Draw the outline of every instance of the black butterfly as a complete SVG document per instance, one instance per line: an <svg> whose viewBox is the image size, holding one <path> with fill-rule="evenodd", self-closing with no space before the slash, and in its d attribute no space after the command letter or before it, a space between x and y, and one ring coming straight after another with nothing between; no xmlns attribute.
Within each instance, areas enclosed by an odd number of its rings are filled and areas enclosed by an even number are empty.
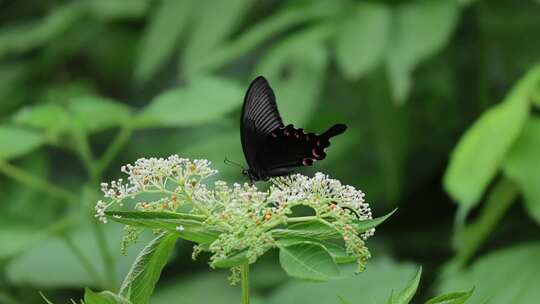
<svg viewBox="0 0 540 304"><path fill-rule="evenodd" d="M330 146L329 139L344 132L347 127L343 124L336 124L320 135L312 133L304 133L303 129L297 129L291 124L284 126L276 104L276 98L265 77L259 76L250 85L245 96L241 117L241 140L244 153L249 169L243 170L243 174L248 176L251 182L262 180L267 180L271 177L281 176L289 174L298 166L311 166L315 161L324 159L326 155L324 149Z"/></svg>

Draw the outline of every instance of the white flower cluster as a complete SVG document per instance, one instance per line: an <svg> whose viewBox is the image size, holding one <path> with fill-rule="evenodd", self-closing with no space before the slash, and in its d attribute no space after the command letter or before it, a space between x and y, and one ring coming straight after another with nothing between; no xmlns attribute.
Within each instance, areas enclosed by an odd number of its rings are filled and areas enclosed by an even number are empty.
<svg viewBox="0 0 540 304"><path fill-rule="evenodd" d="M359 264L363 266L370 253L363 241L375 233L373 228L359 235L357 229L358 221L372 219L371 209L365 201L363 192L321 173L316 173L313 178L298 174L271 179L271 185L268 191L261 191L254 185L237 183L230 185L222 181L216 181L212 188L202 181L218 172L210 167L209 160L191 160L174 155L167 158L142 158L121 168L122 172L128 175L125 183L122 179L109 183L102 183L101 187L107 202L101 200L95 205L96 217L103 222L107 222L106 211L109 206L115 204L122 205L124 199L134 198L140 194L147 193L153 194L135 204L136 210L159 212L163 211L174 212L182 206L184 212L189 212L201 217L201 226L214 232L219 230L219 235L207 248L212 254L211 263L216 264L233 255L242 252L251 264L270 248L276 245L272 231L288 225L289 222L312 221L317 220L331 226L337 231L344 242L347 254L358 257ZM295 217L292 208L300 205L311 207L315 212L315 216ZM123 244L127 244L136 239L140 229L131 228ZM189 226L177 225L174 230L181 232L189 230Z"/></svg>

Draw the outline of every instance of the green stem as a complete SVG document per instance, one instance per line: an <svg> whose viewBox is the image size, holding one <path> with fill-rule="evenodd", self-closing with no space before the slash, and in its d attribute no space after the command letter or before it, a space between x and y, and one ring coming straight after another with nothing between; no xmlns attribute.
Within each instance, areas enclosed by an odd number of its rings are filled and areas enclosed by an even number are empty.
<svg viewBox="0 0 540 304"><path fill-rule="evenodd" d="M130 138L134 130L129 126L123 126L120 130L115 137L112 142L99 160L97 166L97 170L98 174L102 174L118 154Z"/></svg>
<svg viewBox="0 0 540 304"><path fill-rule="evenodd" d="M100 276L98 272L92 263L76 245L68 235L64 234L62 238L68 247L72 252L79 260L84 268L90 276L94 279L97 284L101 285L101 289L106 289L106 285Z"/></svg>
<svg viewBox="0 0 540 304"><path fill-rule="evenodd" d="M456 259L459 265L463 266L468 262L486 240L511 205L515 202L519 192L517 185L507 178L501 178L492 189L487 199L486 205L482 209L481 213L475 221L461 229L459 239L461 240L459 246Z"/></svg>
<svg viewBox="0 0 540 304"><path fill-rule="evenodd" d="M76 196L64 189L49 182L45 180L35 176L24 170L10 164L10 163L0 160L0 172L13 179L31 188L36 189L45 193L51 196L70 203L76 203L78 200Z"/></svg>
<svg viewBox="0 0 540 304"><path fill-rule="evenodd" d="M241 279L242 299L242 304L249 304L249 264L245 263L247 264L242 265L241 268Z"/></svg>
<svg viewBox="0 0 540 304"><path fill-rule="evenodd" d="M90 179L93 183L97 183L98 176L97 167L94 160L94 157L90 148L86 134L85 135L82 131L75 129L72 134L75 141L76 149L85 167L88 172Z"/></svg>

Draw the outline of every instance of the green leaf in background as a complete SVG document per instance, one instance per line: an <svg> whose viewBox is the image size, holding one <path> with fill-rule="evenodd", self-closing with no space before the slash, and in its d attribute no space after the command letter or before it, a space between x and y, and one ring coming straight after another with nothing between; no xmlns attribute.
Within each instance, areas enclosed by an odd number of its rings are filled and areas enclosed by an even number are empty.
<svg viewBox="0 0 540 304"><path fill-rule="evenodd" d="M56 104L47 103L36 105L37 106L23 108L13 115L13 120L15 123L36 128L42 129L53 136L66 130L72 125L72 119L66 109L61 106Z"/></svg>
<svg viewBox="0 0 540 304"><path fill-rule="evenodd" d="M146 82L156 73L171 56L175 50L178 41L180 37L194 13L192 9L195 3L193 0L162 0L150 18L141 39L137 63L135 70L135 78L140 82Z"/></svg>
<svg viewBox="0 0 540 304"><path fill-rule="evenodd" d="M183 51L181 63L185 74L190 78L198 73L198 64L224 41L237 29L244 16L255 2L252 0L235 0L223 1L203 0L197 2L198 6L196 20L195 24L184 52Z"/></svg>
<svg viewBox="0 0 540 304"><path fill-rule="evenodd" d="M84 6L82 2L78 1L61 6L58 6L51 10L50 13L40 20L11 26L3 26L0 32L0 59L8 55L21 53L43 45L67 30L70 26L78 20L84 12Z"/></svg>
<svg viewBox="0 0 540 304"><path fill-rule="evenodd" d="M259 62L255 69L257 74L265 76L269 81L275 92L279 108L284 121L288 121L295 124L304 124L312 114L322 91L326 69L328 64L328 52L324 46L324 42L335 33L336 27L328 22L308 28L285 39L271 48ZM281 76L288 73L286 77Z"/></svg>
<svg viewBox="0 0 540 304"><path fill-rule="evenodd" d="M8 263L5 269L6 280L12 284L25 284L43 288L61 288L70 287L79 288L83 286L96 286L101 282L97 282L89 274L81 264L79 260L60 237L49 237L29 248ZM150 240L146 234L141 236L138 243L131 246L126 257L120 254L120 243L123 235L121 226L116 224L109 224L105 230L108 247L112 249L114 256L116 278L120 280L128 271L139 250L142 250L144 243ZM70 236L74 243L86 256L98 270L103 270L104 266L99 252L95 249L98 245L90 227L84 224L76 230L71 232ZM118 280L117 284L122 283Z"/></svg>
<svg viewBox="0 0 540 304"><path fill-rule="evenodd" d="M215 272L200 274L189 274L180 279L175 280L158 287L150 302L153 304L169 304L173 303L186 304L213 303L228 304L237 304L241 302L240 295L238 287L230 286L227 282L227 272L219 271L221 272Z"/></svg>
<svg viewBox="0 0 540 304"><path fill-rule="evenodd" d="M356 275L352 274L357 268L353 265L343 268L348 274L345 278L321 283L306 282L294 280L272 292L266 304L276 304L289 303L302 304L325 303L336 303L339 297L349 300L352 304L375 303L385 303L388 298L388 294L390 290L400 290L404 288L407 282L415 273L417 267L410 264L398 264L386 258L379 258L368 261L367 269L363 273Z"/></svg>
<svg viewBox="0 0 540 304"><path fill-rule="evenodd" d="M420 280L422 273L422 267L420 267L415 276L409 283L406 288L400 291L398 295L396 296L392 293L387 303L390 304L406 304L410 303L410 302L416 293Z"/></svg>
<svg viewBox="0 0 540 304"><path fill-rule="evenodd" d="M149 243L139 254L121 286L119 294L129 299L134 304L145 304L149 303L150 298L159 279L162 271L175 247L178 236L174 234L163 232Z"/></svg>
<svg viewBox="0 0 540 304"><path fill-rule="evenodd" d="M350 13L342 26L341 30L336 32L335 43L336 61L343 74L350 79L355 79L374 69L384 57L389 39L391 20L391 11L386 5L377 3L358 3Z"/></svg>
<svg viewBox="0 0 540 304"><path fill-rule="evenodd" d="M470 291L464 292L453 292L437 296L429 300L424 304L462 304L467 302L468 300L472 295L474 291L474 287L469 290Z"/></svg>
<svg viewBox="0 0 540 304"><path fill-rule="evenodd" d="M167 91L154 98L151 102L136 119L135 125L140 128L161 127L182 127L210 122L240 107L243 99L244 90L233 81L220 78L206 76L193 79L186 86Z"/></svg>
<svg viewBox="0 0 540 304"><path fill-rule="evenodd" d="M128 123L131 117L132 109L126 105L110 99L94 96L89 96L85 97L80 97L72 99L69 104L69 109L73 117L74 122L77 127L89 133L102 131L107 129L124 125Z"/></svg>
<svg viewBox="0 0 540 304"><path fill-rule="evenodd" d="M469 208L475 206L482 196L486 188L498 171L507 153L518 137L526 121L529 109L530 94L540 81L540 65L529 72L515 85L503 102L495 106L486 112L467 130L458 143L451 155L449 165L444 176L444 188L451 195L453 199L464 207Z"/></svg>
<svg viewBox="0 0 540 304"><path fill-rule="evenodd" d="M523 194L526 208L530 215L539 223L540 223L540 130L540 119L532 117L528 120L523 129L522 133L518 138L510 150L506 159L503 165L504 174L516 182L519 186Z"/></svg>
<svg viewBox="0 0 540 304"><path fill-rule="evenodd" d="M131 304L131 302L123 297L108 291L97 293L86 287L84 298L84 304Z"/></svg>
<svg viewBox="0 0 540 304"><path fill-rule="evenodd" d="M467 303L474 304L482 304L486 303L495 304L522 303L536 303L540 297L540 289L536 288L540 285L540 276L537 275L540 271L540 245L536 243L531 243L492 252L481 257L466 270L448 274L443 277L439 288L439 292L445 292L457 290L466 290L471 288L471 286L475 286L475 290L470 299Z"/></svg>
<svg viewBox="0 0 540 304"><path fill-rule="evenodd" d="M117 0L113 1L105 0L93 0L85 3L88 5L88 9L90 13L99 18L106 20L129 19L133 19L141 17L145 14L148 8L151 1L149 0Z"/></svg>
<svg viewBox="0 0 540 304"><path fill-rule="evenodd" d="M291 245L289 246L280 246L279 255L280 263L283 269L291 276L305 280L320 281L326 281L338 277L340 272L336 262L323 246L318 244L305 242Z"/></svg>
<svg viewBox="0 0 540 304"><path fill-rule="evenodd" d="M0 126L0 160L4 159L5 160L10 159L24 155L38 148L43 145L45 140L39 133L19 127L11 126Z"/></svg>
<svg viewBox="0 0 540 304"><path fill-rule="evenodd" d="M396 8L393 35L388 46L387 61L387 68L388 76L391 86L394 100L399 104L404 103L410 91L412 84L412 73L417 65L443 48L448 42L458 21L459 11L458 5L455 0L451 0L429 1L421 0L400 5Z"/></svg>

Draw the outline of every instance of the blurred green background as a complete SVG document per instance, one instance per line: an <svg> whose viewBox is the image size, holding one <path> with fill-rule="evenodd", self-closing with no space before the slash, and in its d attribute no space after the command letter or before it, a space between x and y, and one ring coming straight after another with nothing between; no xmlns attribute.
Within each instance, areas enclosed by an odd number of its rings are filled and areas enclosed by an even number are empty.
<svg viewBox="0 0 540 304"><path fill-rule="evenodd" d="M256 263L252 275L255 303L339 303L339 295L353 303L384 303L392 290L398 290L413 276L418 265L425 266L418 302L442 291L476 289L471 303L537 303L540 298L540 160L540 84L538 75L529 76L534 83L505 98L516 82L540 61L540 1L447 0L401 1L156 0L18 1L0 0L0 304L44 303L37 292L42 291L57 304L81 297L85 285L96 290L116 289L145 240L132 247L126 257L120 254L121 225L98 225L93 217L93 205L100 196L98 182L120 177L120 166L142 157L175 155L210 159L220 171L219 179L245 181L238 168L223 165L224 156L244 164L239 137L239 116L245 90L254 76L265 75L273 86L284 121L318 133L337 121L348 124L348 131L333 141L326 160L303 172L310 174L319 170L365 191L376 216L398 207L398 212L368 241L373 257L365 273L320 285L286 278L272 252ZM227 284L227 272L209 270L204 256L194 262L190 260L191 243L180 242L157 287L153 303L238 303L240 290ZM452 154L462 135L476 122L472 136ZM452 155L457 170L446 171Z"/></svg>

